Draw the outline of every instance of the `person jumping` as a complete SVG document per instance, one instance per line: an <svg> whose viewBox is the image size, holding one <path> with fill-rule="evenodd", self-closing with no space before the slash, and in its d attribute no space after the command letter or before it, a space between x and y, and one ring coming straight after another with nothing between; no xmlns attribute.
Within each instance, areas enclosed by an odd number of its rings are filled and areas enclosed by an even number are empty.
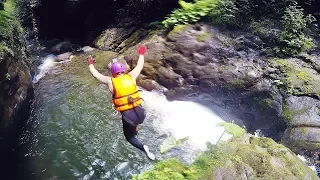
<svg viewBox="0 0 320 180"><path fill-rule="evenodd" d="M121 113L122 116L123 132L126 139L130 144L146 153L151 160L155 160L155 156L149 150L148 146L142 144L136 137L138 130L138 125L143 123L146 116L145 109L141 105L143 101L141 98L136 85L136 81L142 70L144 65L144 55L146 51L146 46L142 46L138 48L139 58L136 66L131 72L126 72L125 66L119 62L115 62L111 65L111 69L112 77L106 76L101 74L95 69L94 65L94 59L91 57L88 58L89 69L93 76L103 83L107 84L110 91L113 95L112 101L117 111Z"/></svg>

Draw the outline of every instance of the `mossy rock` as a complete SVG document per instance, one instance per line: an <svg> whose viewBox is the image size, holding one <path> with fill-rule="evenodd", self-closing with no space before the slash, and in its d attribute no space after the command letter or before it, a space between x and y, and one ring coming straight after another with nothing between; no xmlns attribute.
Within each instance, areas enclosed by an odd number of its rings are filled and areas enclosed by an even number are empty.
<svg viewBox="0 0 320 180"><path fill-rule="evenodd" d="M198 42L205 42L208 38L209 37L210 37L208 33L206 32L202 33L197 39Z"/></svg>
<svg viewBox="0 0 320 180"><path fill-rule="evenodd" d="M137 30L137 31L133 33L130 37L123 41L116 49L116 51L122 53L130 47L134 46L135 45L140 42L140 40L148 35L148 32L144 30Z"/></svg>
<svg viewBox="0 0 320 180"><path fill-rule="evenodd" d="M76 78L71 79L71 81L74 81L78 83L90 83L88 84L95 83L99 83L96 78L93 77L89 69L87 59L88 59L88 55L76 55L72 60L72 61L62 66L63 70L68 72L68 74L78 77ZM110 51L95 50L91 52L91 54L95 60L94 67L102 74L111 76L109 69L108 64L111 63L113 58L116 58L118 54L114 52Z"/></svg>
<svg viewBox="0 0 320 180"><path fill-rule="evenodd" d="M317 175L307 166L290 150L284 146L275 142L269 138L260 138L247 134L240 137L234 138L227 142L221 142L218 146L214 146L199 156L190 166L186 166L176 159L171 159L157 163L155 167L142 173L139 175L134 175L133 179L137 180L150 179L200 179L207 180L216 179L218 180L226 178L231 179L286 179L290 180L295 179L318 179Z"/></svg>
<svg viewBox="0 0 320 180"><path fill-rule="evenodd" d="M177 25L172 29L174 30L171 30L167 36L168 36L168 38L172 39L176 38L174 37L186 31L191 25L185 24L187 25Z"/></svg>
<svg viewBox="0 0 320 180"><path fill-rule="evenodd" d="M114 50L133 33L137 29L134 27L130 27L132 28L110 28L105 30L94 42L95 47L102 50Z"/></svg>
<svg viewBox="0 0 320 180"><path fill-rule="evenodd" d="M318 96L316 97L320 98L320 76L317 71L311 68L310 65L298 59L280 59L276 58L269 62L270 66L279 70L282 74L279 80L275 80L275 83L281 88L285 90L288 94L297 95Z"/></svg>
<svg viewBox="0 0 320 180"><path fill-rule="evenodd" d="M296 152L307 151L314 151L320 149L320 141L319 134L320 136L319 128L315 127L292 127L294 128L287 129L281 141L285 144L291 149Z"/></svg>

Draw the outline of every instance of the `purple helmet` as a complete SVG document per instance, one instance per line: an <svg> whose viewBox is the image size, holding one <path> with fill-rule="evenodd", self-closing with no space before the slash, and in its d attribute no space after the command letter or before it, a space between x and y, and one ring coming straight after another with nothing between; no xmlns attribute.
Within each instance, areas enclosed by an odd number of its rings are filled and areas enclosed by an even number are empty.
<svg viewBox="0 0 320 180"><path fill-rule="evenodd" d="M111 67L111 71L112 75L116 75L118 73L125 73L125 67L122 63L118 62L114 62Z"/></svg>

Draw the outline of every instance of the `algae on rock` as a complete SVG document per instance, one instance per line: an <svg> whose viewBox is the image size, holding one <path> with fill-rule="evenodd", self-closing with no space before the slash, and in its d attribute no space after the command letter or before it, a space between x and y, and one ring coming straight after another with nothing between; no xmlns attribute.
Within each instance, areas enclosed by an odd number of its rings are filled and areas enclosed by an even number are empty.
<svg viewBox="0 0 320 180"><path fill-rule="evenodd" d="M218 146L214 146L197 158L194 163L189 166L184 165L179 161L175 159L170 159L157 163L153 169L145 171L139 175L134 175L132 179L134 180L155 179L202 179L212 179L221 180L226 178L231 179L239 179L243 180L250 179L300 179L318 179L316 173L314 172L308 167L290 150L284 146L275 142L269 138L255 137L249 134L245 134L241 136L232 138L229 142L221 142Z"/></svg>
<svg viewBox="0 0 320 180"><path fill-rule="evenodd" d="M279 77L278 82L282 83L278 83L279 87L285 90L288 94L299 95L315 96L319 98L320 100L320 76L317 71L313 69L310 65L298 59L275 59L270 61L269 63L271 67L276 68L282 73L283 73L282 77Z"/></svg>

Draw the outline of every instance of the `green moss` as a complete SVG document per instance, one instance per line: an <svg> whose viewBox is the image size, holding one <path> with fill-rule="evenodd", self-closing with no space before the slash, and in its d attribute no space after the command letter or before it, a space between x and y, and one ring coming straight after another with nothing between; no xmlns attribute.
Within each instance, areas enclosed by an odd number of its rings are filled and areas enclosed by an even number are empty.
<svg viewBox="0 0 320 180"><path fill-rule="evenodd" d="M71 75L77 76L74 78L70 79L71 82L78 83L85 83L91 85L99 83L92 75L90 72L87 61L88 55L83 55L79 56L75 56L72 60L72 61L61 67ZM94 57L95 61L94 67L102 74L111 76L109 69L108 64L109 63L111 62L113 58L117 57L117 53L109 51L106 51L96 50L90 53Z"/></svg>
<svg viewBox="0 0 320 180"><path fill-rule="evenodd" d="M235 137L240 137L244 135L246 131L244 129L237 125L233 123L222 122L224 123L220 123L216 126L223 126L228 134L232 134Z"/></svg>
<svg viewBox="0 0 320 180"><path fill-rule="evenodd" d="M175 35L185 31L190 25L184 24L182 25L176 25L173 29L173 30L169 32L168 37L170 37L175 36Z"/></svg>
<svg viewBox="0 0 320 180"><path fill-rule="evenodd" d="M309 142L305 140L298 140L296 139L292 141L290 145L290 147L296 148L294 147L299 147L313 151L319 149L320 149L320 143L317 143Z"/></svg>
<svg viewBox="0 0 320 180"><path fill-rule="evenodd" d="M294 113L290 108L287 103L284 103L282 107L282 111L283 110L281 115L288 124L289 126L293 120L294 114Z"/></svg>
<svg viewBox="0 0 320 180"><path fill-rule="evenodd" d="M263 99L259 101L258 102L260 106L260 110L264 111L269 109L273 107L272 106L273 101L270 99Z"/></svg>
<svg viewBox="0 0 320 180"><path fill-rule="evenodd" d="M98 37L96 43L95 41L95 46L100 47L102 47L104 44L104 35L103 34Z"/></svg>
<svg viewBox="0 0 320 180"><path fill-rule="evenodd" d="M295 74L297 78L306 82L307 83L309 83L311 78L307 72L301 70L297 70L299 71Z"/></svg>
<svg viewBox="0 0 320 180"><path fill-rule="evenodd" d="M290 72L292 69L289 64L287 59L282 59L277 58L273 59L270 63L271 66L279 69L281 72L286 73Z"/></svg>
<svg viewBox="0 0 320 180"><path fill-rule="evenodd" d="M128 38L119 45L118 48L124 48L125 46L129 47L127 46L132 46L140 40L142 31L140 30L139 30L135 32Z"/></svg>
<svg viewBox="0 0 320 180"><path fill-rule="evenodd" d="M205 32L201 34L197 39L198 42L205 42L209 36L209 34Z"/></svg>
<svg viewBox="0 0 320 180"><path fill-rule="evenodd" d="M243 80L239 79L236 79L232 80L228 86L229 89L234 88L244 88L245 87L244 82Z"/></svg>
<svg viewBox="0 0 320 180"><path fill-rule="evenodd" d="M135 175L133 179L182 179L196 180L200 179L204 180L215 179L218 171L224 174L228 174L229 178L236 179L240 179L241 174L250 172L252 167L253 172L246 175L253 179L302 179L307 178L312 179L316 179L316 174L302 162L298 158L294 153L282 145L277 143L269 138L257 138L251 135L245 135L240 138L236 138L226 142L221 143L217 146L214 146L199 156L190 166L186 166L176 159L171 159L157 163L155 167L150 170L144 172L139 175Z"/></svg>
<svg viewBox="0 0 320 180"><path fill-rule="evenodd" d="M270 62L269 63L270 66L279 69L282 73L283 75L281 79L277 80L274 81L279 89L282 89L289 94L296 95L302 95L317 96L320 98L319 93L320 95L320 77L319 75L314 69L306 67L300 67L304 65L309 66L307 64L302 61L301 62L295 61L291 61L284 59L275 59Z"/></svg>
<svg viewBox="0 0 320 180"><path fill-rule="evenodd" d="M193 173L192 169L187 167L180 162L179 160L175 159L168 159L170 160L160 162L156 164L152 170L148 171L145 172L139 175L135 175L131 178L134 180L147 180L151 179L156 180L167 180L176 179L178 180L187 179L184 177L189 176Z"/></svg>
<svg viewBox="0 0 320 180"><path fill-rule="evenodd" d="M216 176L216 170L217 168L225 166L226 163L229 158L238 159L230 154L224 152L218 147L217 147L199 157L193 164L192 167L198 171L197 175L193 177L198 177L195 179L211 179Z"/></svg>

